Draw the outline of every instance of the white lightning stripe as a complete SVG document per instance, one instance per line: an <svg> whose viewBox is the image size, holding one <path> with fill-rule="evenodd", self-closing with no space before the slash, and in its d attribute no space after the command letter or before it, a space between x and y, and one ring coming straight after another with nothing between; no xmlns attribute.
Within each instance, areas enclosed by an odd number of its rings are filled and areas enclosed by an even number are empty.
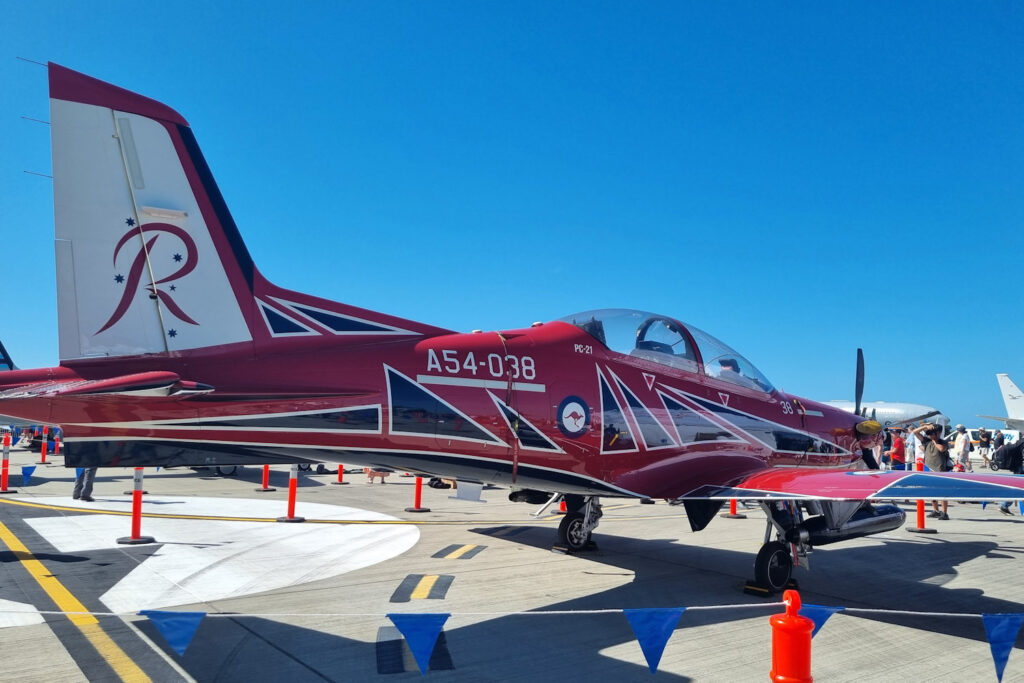
<svg viewBox="0 0 1024 683"><path fill-rule="evenodd" d="M399 328L382 322L365 319L343 313L320 308L309 304L288 301L274 296L267 297L286 307L295 314L299 315L326 329L332 334L341 336L360 335L399 335L422 336L422 334ZM359 331L340 331L334 330L328 325L299 310L298 307L303 308L332 316L385 329Z"/></svg>
<svg viewBox="0 0 1024 683"><path fill-rule="evenodd" d="M500 399L489 391L488 394L499 409L499 413L505 421L513 435L518 441L519 447L523 449L549 453L559 453L563 454L566 452L561 448L539 429L523 416L508 406ZM552 447L547 449L533 447L523 444L510 421L508 416L501 408L502 406L516 414L517 418L527 425L531 429Z"/></svg>
<svg viewBox="0 0 1024 683"><path fill-rule="evenodd" d="M822 417L824 416L821 411L811 410L803 410L802 413L807 416Z"/></svg>
<svg viewBox="0 0 1024 683"><path fill-rule="evenodd" d="M343 448L289 443L286 448L332 451L339 453L339 459L357 452L369 452L386 454L422 456L444 456L486 463L506 463L510 461L443 451L424 451L408 449L393 449L369 447L347 447ZM99 437L69 437L64 443L80 442L125 441L169 441L185 443L254 446L281 448L282 444L278 442L260 442L156 437L114 436L103 436ZM646 496L594 477L555 468L521 462L519 468L549 472L595 484L597 488L612 489L627 497L642 498Z"/></svg>
<svg viewBox="0 0 1024 683"><path fill-rule="evenodd" d="M368 405L327 407L310 410L268 413L178 418L163 420L120 421L108 422L65 423L69 425L120 428L146 428L154 426L177 427L183 429L194 429L199 428L194 423L242 420L252 420L301 416L374 409L380 414L381 404L366 404ZM307 429L258 427L258 431L310 431ZM229 427L214 426L213 429L229 429Z"/></svg>
<svg viewBox="0 0 1024 683"><path fill-rule="evenodd" d="M545 392L547 386L543 384L520 382L509 382L501 380L490 380L428 375L418 374L415 381L420 384L431 384L453 386L478 387L488 389L507 389L510 385L513 390L532 392Z"/></svg>
<svg viewBox="0 0 1024 683"><path fill-rule="evenodd" d="M838 453L810 453L814 455L834 456L852 455L852 452L825 438L815 433L797 429L739 409L731 406L722 405L726 409L786 430L813 438L837 449ZM728 423L726 419L713 411L701 406L705 410L712 416L718 420L727 422L730 427L748 434L751 438L780 453L790 453L806 455L803 451L776 450L772 445L732 423ZM686 397L700 405L701 400L708 401L682 390L659 382L660 386L680 396Z"/></svg>

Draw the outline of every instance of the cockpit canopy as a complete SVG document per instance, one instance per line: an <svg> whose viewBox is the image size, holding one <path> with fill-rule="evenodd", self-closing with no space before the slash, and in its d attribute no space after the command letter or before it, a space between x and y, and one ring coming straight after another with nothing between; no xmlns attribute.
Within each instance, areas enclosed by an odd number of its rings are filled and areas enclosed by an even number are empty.
<svg viewBox="0 0 1024 683"><path fill-rule="evenodd" d="M574 314L559 319L582 329L612 351L696 373L700 372L726 382L764 392L774 391L771 383L753 364L726 344L697 328L660 314L628 309L601 309Z"/></svg>

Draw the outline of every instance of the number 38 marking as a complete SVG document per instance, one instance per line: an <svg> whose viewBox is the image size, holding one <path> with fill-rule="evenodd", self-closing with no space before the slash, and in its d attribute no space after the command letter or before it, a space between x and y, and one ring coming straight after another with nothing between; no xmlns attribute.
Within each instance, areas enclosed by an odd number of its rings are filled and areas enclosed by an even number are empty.
<svg viewBox="0 0 1024 683"><path fill-rule="evenodd" d="M782 412L784 415L793 414L794 410L792 404L787 401L782 401L781 404Z"/></svg>

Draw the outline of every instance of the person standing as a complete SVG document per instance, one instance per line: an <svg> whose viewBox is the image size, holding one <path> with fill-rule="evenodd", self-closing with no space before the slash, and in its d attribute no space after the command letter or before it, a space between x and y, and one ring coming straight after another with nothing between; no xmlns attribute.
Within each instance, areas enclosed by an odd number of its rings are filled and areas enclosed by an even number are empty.
<svg viewBox="0 0 1024 683"><path fill-rule="evenodd" d="M979 430L979 445L978 447L979 453L982 458L985 467L989 467L989 454L992 443L992 436L983 426Z"/></svg>
<svg viewBox="0 0 1024 683"><path fill-rule="evenodd" d="M926 423L915 429L913 433L917 440L923 445L925 466L932 471L948 471L947 461L950 455L948 443L942 438L941 429L938 425ZM929 513L929 517L948 520L948 500L941 501L941 513L939 509L939 501L932 500L933 511Z"/></svg>
<svg viewBox="0 0 1024 683"><path fill-rule="evenodd" d="M1014 444L1005 444L998 449L999 459L1006 463L1008 470L1014 474L1020 474L1024 468L1024 434ZM1011 501L1006 501L1000 505L1000 512L1007 515L1012 515L1010 508ZM993 453L993 460L996 460L996 453Z"/></svg>
<svg viewBox="0 0 1024 683"><path fill-rule="evenodd" d="M905 442L902 428L897 428L892 430L893 437L890 450L886 451L885 455L889 458L891 470L906 470L905 459Z"/></svg>
<svg viewBox="0 0 1024 683"><path fill-rule="evenodd" d="M81 468L81 471L76 478L73 493L73 499L80 499L87 502L94 502L94 498L91 495L95 476L98 468L94 466L90 467Z"/></svg>
<svg viewBox="0 0 1024 683"><path fill-rule="evenodd" d="M993 437L992 444L992 449L997 450L1005 444L1005 436L1001 429L996 429Z"/></svg>
<svg viewBox="0 0 1024 683"><path fill-rule="evenodd" d="M957 424L955 429L956 433L954 444L954 454L955 462L961 464L964 471L973 471L970 459L970 453L972 444L970 435L963 424Z"/></svg>

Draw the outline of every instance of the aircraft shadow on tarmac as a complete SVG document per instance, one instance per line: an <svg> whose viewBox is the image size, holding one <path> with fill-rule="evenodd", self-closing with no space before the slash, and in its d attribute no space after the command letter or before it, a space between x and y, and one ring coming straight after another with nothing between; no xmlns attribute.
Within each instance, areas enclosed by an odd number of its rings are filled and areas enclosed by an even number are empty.
<svg viewBox="0 0 1024 683"><path fill-rule="evenodd" d="M833 547L813 554L814 573L799 572L804 602L851 607L970 613L1024 612L1020 603L987 597L982 589L945 587L958 574L958 565L981 557L1008 563L1024 552L1018 545L997 546L995 542L887 537L869 546ZM509 615L462 627L456 613L448 622L435 654L432 669L451 669L445 680L509 680L542 671L546 680L579 678L580 673L600 670L602 678L628 680L648 675L645 666L601 655L601 650L636 641L622 614L529 616ZM184 658L174 658L198 681L357 680L416 669L406 651L403 668L396 669L397 637L374 644L255 616L205 619ZM749 567L754 554L679 543L676 539L639 539L600 534L598 550L580 555L580 573L633 574L630 584L545 606L541 610L574 610L740 604L757 604L756 600L741 593L742 568ZM857 616L935 633L986 641L981 620L901 615ZM765 618L777 610L752 609L685 613L678 626L676 638L685 638L687 628L739 619ZM539 548L551 547L552 528L500 526L475 529L489 536ZM165 643L148 622L138 622L155 643ZM324 609L345 612L343 597L332 606L324 604ZM659 670L661 677L682 681L691 679ZM382 613L380 633L393 629ZM324 617L335 621L334 630L344 630L339 617ZM441 603L431 611L444 612ZM1024 635L1016 645L1024 647Z"/></svg>
<svg viewBox="0 0 1024 683"><path fill-rule="evenodd" d="M418 670L413 659L390 622L382 614L378 642L366 642L255 617L208 618L203 621L183 658L175 655L149 622L135 622L154 643L158 644L198 681L254 683L287 680L291 683L316 681L364 680ZM588 615L584 617L538 618L525 616L505 617L461 628L450 620L439 638L430 662L430 671L444 671L444 680L489 681L528 680L577 680L582 672L593 672L598 666L603 680L636 680L650 675L646 666L597 655L593 635L606 632L615 643L635 639L627 622L621 615ZM692 679L660 671L661 679L685 682ZM586 628L577 628L581 618L586 620Z"/></svg>
<svg viewBox="0 0 1024 683"><path fill-rule="evenodd" d="M1024 612L1024 585L1018 581L1020 602L986 596L984 589L947 587L959 574L958 567L976 558L1009 563L1024 555L1024 546L985 540L984 523L1005 521L995 518L979 523L979 540L947 540L940 536L899 538L905 531L873 537L871 545L838 545L816 550L811 556L811 571L798 569L793 572L801 587L801 597L805 603L875 609L972 614ZM594 563L634 574L631 584L544 607L548 610L575 610L741 604L756 603L758 599L742 593L743 582L752 576L755 547L748 553L697 545L688 545L676 539L645 539L597 533L594 537L599 549L578 554L579 559L590 561L579 571L594 572ZM877 615L849 614L845 615L988 642L981 619L942 618L907 615ZM538 548L551 548L555 538L551 527L498 527L471 529L489 536ZM757 612L733 611L686 612L677 629L755 616ZM1024 628L1015 646L1024 649Z"/></svg>

